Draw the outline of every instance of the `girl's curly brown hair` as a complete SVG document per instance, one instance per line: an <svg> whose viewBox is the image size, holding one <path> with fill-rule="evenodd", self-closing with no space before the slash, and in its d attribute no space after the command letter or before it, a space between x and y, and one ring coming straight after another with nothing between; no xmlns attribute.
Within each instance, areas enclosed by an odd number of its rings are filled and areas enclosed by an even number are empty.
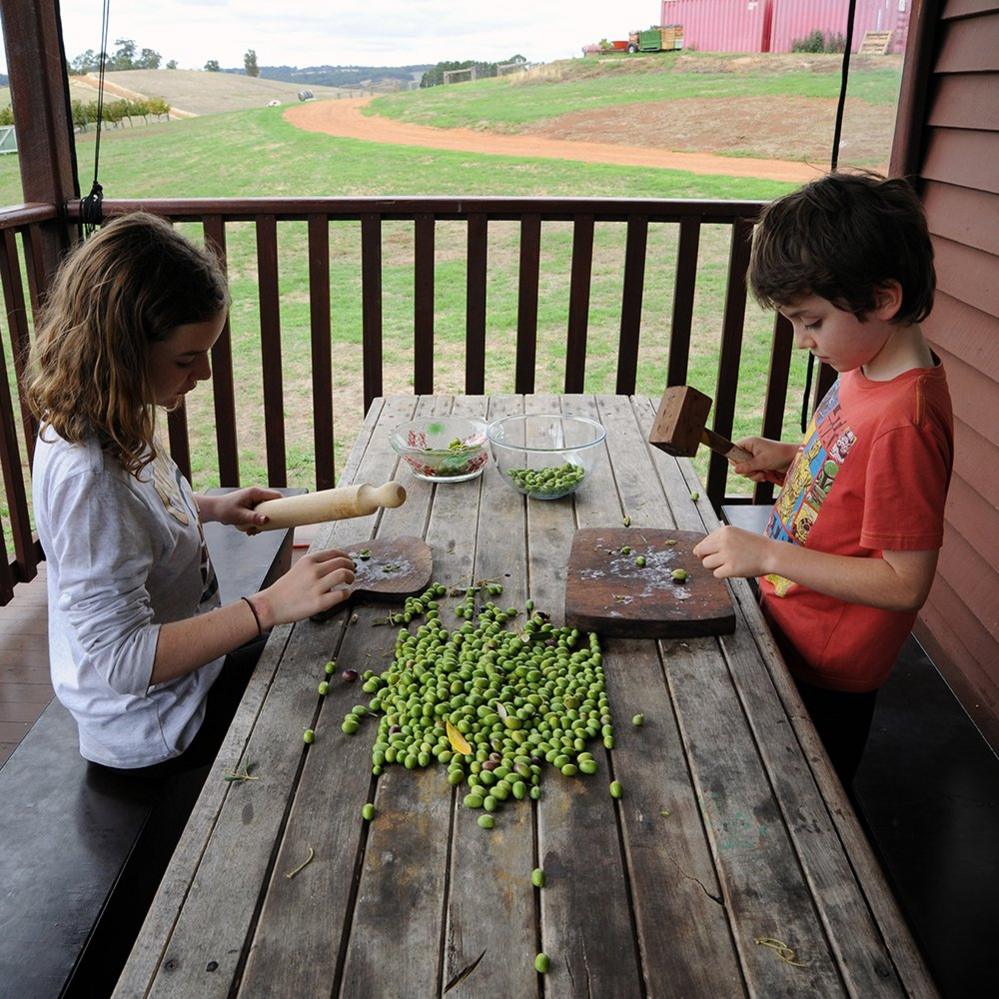
<svg viewBox="0 0 999 999"><path fill-rule="evenodd" d="M93 436L133 475L155 458L155 405L148 368L149 346L167 339L179 325L209 321L230 305L225 277L213 252L190 243L165 220L139 211L113 220L97 234L74 249L59 268L38 324L30 356L26 399L36 417L70 443L79 443Z"/></svg>

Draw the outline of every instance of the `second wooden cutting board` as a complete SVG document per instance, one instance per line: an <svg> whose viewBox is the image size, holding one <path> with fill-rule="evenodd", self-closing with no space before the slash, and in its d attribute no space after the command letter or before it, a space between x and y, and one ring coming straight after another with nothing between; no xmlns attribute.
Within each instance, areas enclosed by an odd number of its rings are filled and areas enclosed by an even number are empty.
<svg viewBox="0 0 999 999"><path fill-rule="evenodd" d="M704 537L703 533L639 528L590 528L578 530L574 536L566 578L565 618L567 625L614 637L655 638L693 637L731 633L735 628L735 612L726 585L705 568L691 550ZM686 581L677 582L671 574L679 568L687 573Z"/></svg>

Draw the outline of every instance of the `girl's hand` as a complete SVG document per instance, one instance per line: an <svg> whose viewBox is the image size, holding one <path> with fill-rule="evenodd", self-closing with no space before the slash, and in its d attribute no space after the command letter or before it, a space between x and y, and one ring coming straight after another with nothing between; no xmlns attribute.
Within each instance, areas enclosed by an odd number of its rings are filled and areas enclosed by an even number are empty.
<svg viewBox="0 0 999 999"><path fill-rule="evenodd" d="M693 548L693 554L700 558L704 567L712 571L716 578L740 577L744 578L760 576L772 571L770 557L777 542L762 535L731 526L722 526L713 531Z"/></svg>
<svg viewBox="0 0 999 999"><path fill-rule="evenodd" d="M795 445L759 437L749 437L735 442L738 446L747 451L753 456L751 461L733 463L733 471L756 482L769 481L780 485L798 449Z"/></svg>
<svg viewBox="0 0 999 999"><path fill-rule="evenodd" d="M347 599L349 594L346 590L333 588L347 586L354 581L354 564L346 552L336 549L329 549L304 555L290 570L268 588L254 595L252 601L260 619L262 629L267 630L278 624L297 621L328 610Z"/></svg>
<svg viewBox="0 0 999 999"><path fill-rule="evenodd" d="M264 514L255 512L254 507L265 500L282 498L281 492L256 486L237 490L223 495L213 496L198 496L197 500L202 523L213 520L225 524L246 528L248 533L256 533L259 527L267 522L268 518Z"/></svg>

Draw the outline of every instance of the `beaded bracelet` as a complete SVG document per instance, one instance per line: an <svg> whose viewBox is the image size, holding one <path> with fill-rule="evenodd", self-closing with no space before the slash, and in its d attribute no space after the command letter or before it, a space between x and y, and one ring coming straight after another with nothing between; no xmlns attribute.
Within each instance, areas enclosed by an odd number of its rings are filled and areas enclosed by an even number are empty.
<svg viewBox="0 0 999 999"><path fill-rule="evenodd" d="M241 599L246 602L247 605L250 609L256 623L258 631L258 637L262 636L263 631L260 619L258 613L251 600L247 596L242 596Z"/></svg>

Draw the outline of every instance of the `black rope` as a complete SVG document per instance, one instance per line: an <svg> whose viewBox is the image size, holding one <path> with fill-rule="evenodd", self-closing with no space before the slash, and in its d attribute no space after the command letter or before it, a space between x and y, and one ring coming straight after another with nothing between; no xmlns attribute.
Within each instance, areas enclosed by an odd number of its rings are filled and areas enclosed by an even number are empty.
<svg viewBox="0 0 999 999"><path fill-rule="evenodd" d="M80 201L80 212L85 236L89 237L104 220L103 213L103 189L98 180L101 135L103 116L109 13L109 0L103 0L101 43L99 54L99 83L97 105L97 113L94 167L94 177L90 194Z"/></svg>
<svg viewBox="0 0 999 999"><path fill-rule="evenodd" d="M856 10L856 0L850 0L848 9L844 52L841 67L841 81L834 126L830 165L830 171L838 170L839 151L849 78L849 71ZM815 358L810 352L807 359L806 379L801 412L801 430L803 434L807 429L809 402Z"/></svg>

